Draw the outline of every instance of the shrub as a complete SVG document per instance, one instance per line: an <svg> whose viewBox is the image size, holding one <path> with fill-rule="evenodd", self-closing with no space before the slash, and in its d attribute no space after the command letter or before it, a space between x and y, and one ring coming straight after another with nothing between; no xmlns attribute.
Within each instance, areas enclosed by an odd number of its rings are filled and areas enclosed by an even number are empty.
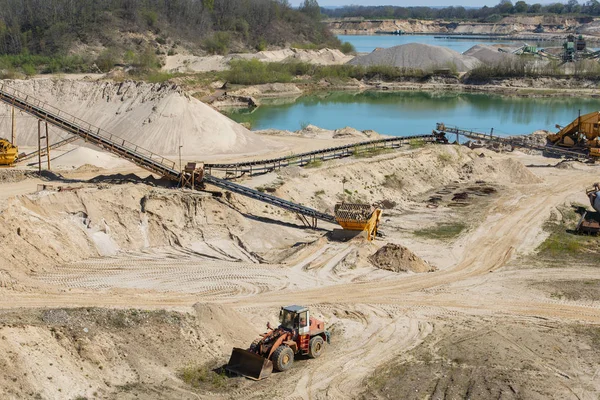
<svg viewBox="0 0 600 400"><path fill-rule="evenodd" d="M99 55L95 62L97 67L103 72L108 72L114 67L117 62L116 55L115 51L111 49L106 49Z"/></svg>
<svg viewBox="0 0 600 400"><path fill-rule="evenodd" d="M26 64L21 67L25 75L29 77L35 75L37 72L36 68L31 64Z"/></svg>
<svg viewBox="0 0 600 400"><path fill-rule="evenodd" d="M264 83L285 82L290 82L293 77L289 69L288 65L279 63L263 63L255 59L250 60L234 60L230 62L230 70L224 72L224 79L233 84L238 84L251 85Z"/></svg>
<svg viewBox="0 0 600 400"><path fill-rule="evenodd" d="M205 48L209 53L225 55L228 52L231 40L231 35L227 32L216 32L209 38L205 39L203 43Z"/></svg>
<svg viewBox="0 0 600 400"><path fill-rule="evenodd" d="M354 45L349 42L344 42L341 46L340 50L345 54L349 54L357 52L356 51Z"/></svg>

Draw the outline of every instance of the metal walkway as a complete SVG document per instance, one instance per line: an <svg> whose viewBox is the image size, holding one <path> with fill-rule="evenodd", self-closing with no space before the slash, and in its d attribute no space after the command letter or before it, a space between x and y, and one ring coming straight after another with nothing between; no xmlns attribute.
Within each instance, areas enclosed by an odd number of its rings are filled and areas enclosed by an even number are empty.
<svg viewBox="0 0 600 400"><path fill-rule="evenodd" d="M544 146L528 143L517 137L504 137L494 136L491 134L476 132L446 125L442 123L438 123L436 128L439 133L454 134L475 140L488 141L494 142L514 147L518 147L541 151L545 154L557 157L564 157L569 159L573 159L585 162L593 160L589 155L579 152L566 149L561 147L548 145Z"/></svg>
<svg viewBox="0 0 600 400"><path fill-rule="evenodd" d="M181 182L183 172L177 170L175 162L136 145L88 123L26 94L1 84L0 89L0 100L37 118L80 138L122 158L132 162L148 171L164 176L173 181ZM220 188L276 206L312 219L335 223L335 217L307 207L224 180L206 174L203 181Z"/></svg>

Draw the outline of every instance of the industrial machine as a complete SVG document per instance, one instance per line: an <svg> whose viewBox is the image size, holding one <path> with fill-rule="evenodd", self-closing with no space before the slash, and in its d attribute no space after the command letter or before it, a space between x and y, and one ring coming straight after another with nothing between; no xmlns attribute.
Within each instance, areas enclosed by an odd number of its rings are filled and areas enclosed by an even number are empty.
<svg viewBox="0 0 600 400"><path fill-rule="evenodd" d="M577 232L585 234L600 234L600 183L595 183L593 187L586 189L586 194L588 197L592 206L597 213L592 213L584 212L577 226Z"/></svg>
<svg viewBox="0 0 600 400"><path fill-rule="evenodd" d="M0 166L8 166L12 165L17 161L18 155L18 147L14 146L11 142L5 139L0 138Z"/></svg>
<svg viewBox="0 0 600 400"><path fill-rule="evenodd" d="M376 237L381 216L382 210L367 204L346 203L342 202L335 205L334 211L334 215L337 222L344 230L334 230L334 236L338 238L348 238L353 237L362 232L365 232L367 240L371 241Z"/></svg>
<svg viewBox="0 0 600 400"><path fill-rule="evenodd" d="M234 348L229 361L225 369L230 372L256 380L260 380L269 377L273 370L284 371L290 369L296 355L303 355L313 358L317 358L323 353L325 342L330 343L330 333L324 329L324 322L311 317L308 308L296 305L281 308L279 318L280 325L276 328L272 328L268 322L267 326L268 330L252 343L248 349Z"/></svg>
<svg viewBox="0 0 600 400"><path fill-rule="evenodd" d="M581 152L586 153L593 158L600 159L600 111L596 111L585 115L581 115L568 125L564 127L557 126L561 131L547 136L548 145L564 147Z"/></svg>

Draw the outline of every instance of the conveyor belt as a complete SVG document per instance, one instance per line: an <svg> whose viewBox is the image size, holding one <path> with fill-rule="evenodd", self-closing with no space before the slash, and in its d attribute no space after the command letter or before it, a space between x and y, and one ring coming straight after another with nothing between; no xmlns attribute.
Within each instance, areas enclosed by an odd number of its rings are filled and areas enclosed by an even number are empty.
<svg viewBox="0 0 600 400"><path fill-rule="evenodd" d="M6 86L3 83L0 87L0 100L42 120L120 157L130 161L151 172L159 174L180 183L182 172L175 169L175 162L138 146L53 107L46 103ZM203 181L221 188L248 197L315 219L335 223L335 217L304 206L221 179L206 174Z"/></svg>
<svg viewBox="0 0 600 400"><path fill-rule="evenodd" d="M227 180L220 179L210 175L206 175L203 181L226 190L270 204L308 217L313 218L327 222L335 223L336 221L334 216L320 212L311 208L276 197L232 182Z"/></svg>
<svg viewBox="0 0 600 400"><path fill-rule="evenodd" d="M415 141L424 142L446 142L444 134L429 134L427 135L418 135L370 140L346 145L328 148L271 159L232 163L206 163L205 167L207 171L216 170L221 170L232 172L236 175L242 173L258 173L270 171L294 165L302 166L316 160L324 161L332 159L346 157L365 152L383 149L392 149L401 147L405 145L409 145Z"/></svg>
<svg viewBox="0 0 600 400"><path fill-rule="evenodd" d="M513 147L518 147L541 151L550 155L583 161L589 161L594 159L588 155L583 153L562 148L557 146L547 145L545 146L528 143L519 138L513 137L509 138L505 137L494 136L490 134L483 133L447 126L442 123L437 123L437 131L443 133L454 134L476 140L489 141L509 145Z"/></svg>
<svg viewBox="0 0 600 400"><path fill-rule="evenodd" d="M80 139L80 138L76 136L72 136L65 139L55 143L49 146L49 150L53 150L73 142ZM35 151L21 156L17 159L17 163L21 162L37 157L40 152L39 149ZM41 155L45 155L46 151L46 147L41 150Z"/></svg>

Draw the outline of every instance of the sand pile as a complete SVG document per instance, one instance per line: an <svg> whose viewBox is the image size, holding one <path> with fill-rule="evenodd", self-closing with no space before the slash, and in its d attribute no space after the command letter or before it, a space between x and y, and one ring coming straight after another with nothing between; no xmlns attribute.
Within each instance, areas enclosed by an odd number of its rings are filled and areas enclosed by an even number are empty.
<svg viewBox="0 0 600 400"><path fill-rule="evenodd" d="M489 65L498 64L516 59L518 57L513 54L500 52L497 47L487 45L477 44L462 54L462 55L473 57L485 64Z"/></svg>
<svg viewBox="0 0 600 400"><path fill-rule="evenodd" d="M441 68L456 68L457 71L462 72L468 71L480 64L480 61L473 57L463 55L448 48L418 43L411 43L384 49L376 50L367 55L357 57L349 62L349 64L366 66L381 65L392 66L403 68L426 70Z"/></svg>
<svg viewBox="0 0 600 400"><path fill-rule="evenodd" d="M49 104L144 148L165 156L177 156L180 145L182 156L200 158L207 156L221 154L244 154L259 153L278 147L272 143L258 136L196 99L189 96L176 86L171 84L148 84L129 81L121 83L103 82L89 82L66 80L35 79L26 81L6 81L7 85L44 101ZM37 145L37 124L35 119L22 119L18 127L18 145ZM51 142L59 140L50 134Z"/></svg>
<svg viewBox="0 0 600 400"><path fill-rule="evenodd" d="M396 244L388 243L371 256L369 258L372 264L377 268L395 272L412 272L419 273L436 271L437 269L416 255L406 247Z"/></svg>

